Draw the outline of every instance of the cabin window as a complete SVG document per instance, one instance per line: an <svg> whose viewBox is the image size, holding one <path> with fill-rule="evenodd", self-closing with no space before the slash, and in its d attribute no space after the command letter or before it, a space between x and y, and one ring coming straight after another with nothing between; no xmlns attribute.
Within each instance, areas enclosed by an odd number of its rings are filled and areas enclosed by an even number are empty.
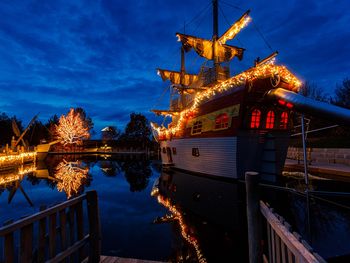
<svg viewBox="0 0 350 263"><path fill-rule="evenodd" d="M274 128L275 114L271 109L267 114L266 119L266 128L268 129L272 129Z"/></svg>
<svg viewBox="0 0 350 263"><path fill-rule="evenodd" d="M215 122L215 129L221 129L228 128L228 126L229 118L227 113L224 113L220 114L216 117Z"/></svg>
<svg viewBox="0 0 350 263"><path fill-rule="evenodd" d="M163 154L164 153L166 153L166 148L164 146L162 149Z"/></svg>
<svg viewBox="0 0 350 263"><path fill-rule="evenodd" d="M280 128L283 129L287 129L288 125L288 113L286 112L282 112L280 122Z"/></svg>
<svg viewBox="0 0 350 263"><path fill-rule="evenodd" d="M172 147L172 151L173 155L176 155L177 151L176 153L176 147Z"/></svg>
<svg viewBox="0 0 350 263"><path fill-rule="evenodd" d="M199 152L199 148L192 148L192 156L199 157L200 156Z"/></svg>
<svg viewBox="0 0 350 263"><path fill-rule="evenodd" d="M254 109L252 112L251 119L250 128L259 128L260 124L261 116L261 111L257 109Z"/></svg>
<svg viewBox="0 0 350 263"><path fill-rule="evenodd" d="M200 134L202 130L202 121L196 121L193 126L192 129L192 134Z"/></svg>

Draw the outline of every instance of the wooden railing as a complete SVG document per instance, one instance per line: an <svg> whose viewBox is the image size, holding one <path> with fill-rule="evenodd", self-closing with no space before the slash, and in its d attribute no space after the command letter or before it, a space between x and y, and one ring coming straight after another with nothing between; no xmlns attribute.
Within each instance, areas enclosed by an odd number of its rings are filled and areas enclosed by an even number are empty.
<svg viewBox="0 0 350 263"><path fill-rule="evenodd" d="M313 252L311 247L296 233L290 231L290 226L285 222L283 218L273 212L265 203L261 201L259 195L260 189L259 182L260 178L258 173L254 172L246 172L245 177L247 208L248 235L249 253L249 262L252 263L258 262L283 263L322 263L326 261L316 253ZM264 236L262 227L266 228L266 233ZM266 220L266 226L263 226L262 221ZM267 244L267 246L263 246L262 244Z"/></svg>
<svg viewBox="0 0 350 263"><path fill-rule="evenodd" d="M290 230L290 226L278 215L274 213L270 207L266 204L260 200L260 210L262 214L266 220L266 225L267 245L268 255L263 255L264 262L272 262L270 263L281 262L285 263L302 262L312 263L321 262L327 262L317 254L313 252L311 247L296 233L292 233Z"/></svg>
<svg viewBox="0 0 350 263"><path fill-rule="evenodd" d="M0 253L0 262L12 263L13 262L67 262L65 260L69 260L69 262L81 262L85 257L86 247L88 247L88 262L99 262L100 256L101 241L100 234L100 225L97 196L96 191L90 191L85 194L44 210L15 222L9 222L7 225L0 228L0 238L4 239L3 254L4 257L2 261ZM84 203L86 203L86 210L84 210ZM88 220L83 219L85 214Z"/></svg>

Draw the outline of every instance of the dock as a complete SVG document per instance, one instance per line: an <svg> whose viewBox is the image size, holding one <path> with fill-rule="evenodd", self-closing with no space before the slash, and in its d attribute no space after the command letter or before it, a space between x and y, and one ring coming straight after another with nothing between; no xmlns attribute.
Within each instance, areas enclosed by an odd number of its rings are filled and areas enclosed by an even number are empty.
<svg viewBox="0 0 350 263"><path fill-rule="evenodd" d="M164 263L164 262L148 260L135 259L131 258L114 257L108 256L101 256L100 259L100 263ZM87 263L88 261L87 259L83 261L83 263Z"/></svg>
<svg viewBox="0 0 350 263"><path fill-rule="evenodd" d="M341 180L350 180L350 166L343 164L323 163L313 162L310 164L308 164L308 170L312 175L323 176L327 178L335 178ZM298 162L297 160L293 160L287 159L285 163L284 170L289 172L294 171L298 171L303 172L304 170L304 166L302 161Z"/></svg>

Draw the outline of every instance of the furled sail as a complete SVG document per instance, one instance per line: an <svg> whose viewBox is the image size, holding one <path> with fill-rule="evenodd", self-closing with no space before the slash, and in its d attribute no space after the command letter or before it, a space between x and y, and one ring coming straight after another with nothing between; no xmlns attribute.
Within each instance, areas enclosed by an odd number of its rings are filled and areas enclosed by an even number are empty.
<svg viewBox="0 0 350 263"><path fill-rule="evenodd" d="M221 44L225 44L226 42L227 41L232 39L248 24L251 19L249 16L250 10L249 10L246 12L223 34L218 40Z"/></svg>
<svg viewBox="0 0 350 263"><path fill-rule="evenodd" d="M236 56L242 61L244 49L238 47L222 44L218 41L213 42L213 41L208 40L188 35L177 33L178 38L182 43L186 52L188 52L192 47L197 53L197 54L207 59L212 60L216 57L219 62L228 62ZM213 57L213 51L216 52ZM213 44L215 46L213 49Z"/></svg>
<svg viewBox="0 0 350 263"><path fill-rule="evenodd" d="M157 69L158 71L158 73L161 77L163 81L168 80L169 80L174 84L181 84L187 86L191 85L194 82L198 80L198 76L197 75L187 74L175 71L165 70L161 69Z"/></svg>

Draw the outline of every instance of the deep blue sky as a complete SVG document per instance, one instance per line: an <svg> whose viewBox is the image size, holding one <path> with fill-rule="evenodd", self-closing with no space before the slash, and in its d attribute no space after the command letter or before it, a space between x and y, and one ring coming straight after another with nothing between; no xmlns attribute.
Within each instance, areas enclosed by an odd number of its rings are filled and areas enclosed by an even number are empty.
<svg viewBox="0 0 350 263"><path fill-rule="evenodd" d="M207 38L211 36L211 15L210 0L178 0L174 1L154 0L100 0L72 1L44 0L38 1L16 0L1 0L0 7L0 112L4 112L11 116L15 115L26 124L36 113L40 112L39 119L44 122L54 114L63 115L72 107L82 106L93 119L97 132L105 125L115 125L122 130L128 120L130 112L140 112L151 118L149 111L152 107L165 108L167 103L161 103L159 97L167 85L156 74L155 68L179 69L179 44L176 40L175 32L182 31L186 22L185 33ZM227 43L247 48L243 62L234 61L232 65L233 71L238 72L252 65L253 61L257 56L264 57L272 52L267 46L256 29L262 33L273 50L279 50L278 62L287 65L299 78L313 82L331 95L337 83L350 76L350 1L318 0L302 0L238 1L226 0L220 2L220 34L228 28L228 22L232 23L247 9L251 9L252 23L237 36L239 38ZM204 60L191 55L187 60L187 67L191 73L196 73Z"/></svg>

